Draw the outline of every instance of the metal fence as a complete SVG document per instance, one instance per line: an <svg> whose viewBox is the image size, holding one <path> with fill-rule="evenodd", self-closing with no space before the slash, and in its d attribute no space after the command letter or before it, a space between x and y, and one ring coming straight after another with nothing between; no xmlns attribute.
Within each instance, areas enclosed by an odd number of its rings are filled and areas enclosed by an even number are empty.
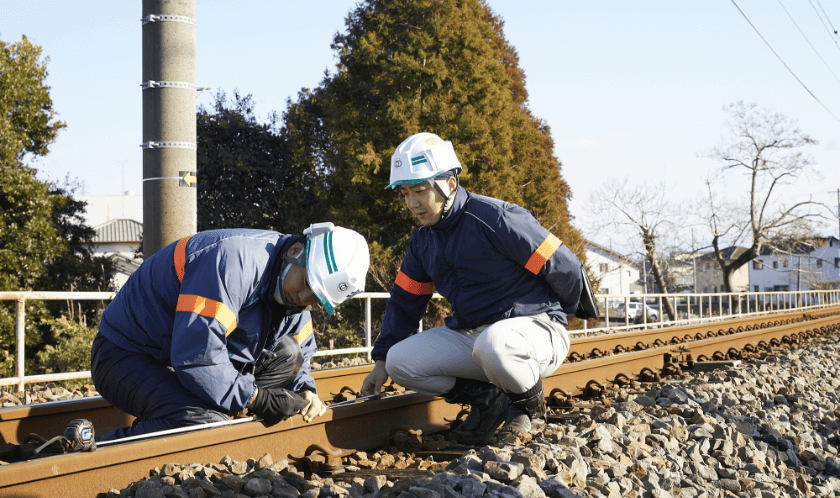
<svg viewBox="0 0 840 498"><path fill-rule="evenodd" d="M672 326L687 325L729 319L735 316L744 317L793 310L804 310L828 307L840 303L840 290L794 291L750 292L746 293L668 294L596 295L602 314L602 325L590 330L585 322L582 331L570 331L576 333L610 330L622 331L653 326ZM638 303L642 309L655 312L656 320L651 320L651 313L645 312L636 317L627 311L632 303ZM665 302L670 303L674 316L673 320L666 316Z"/></svg>
<svg viewBox="0 0 840 498"><path fill-rule="evenodd" d="M684 325L729 319L734 316L749 316L794 310L804 310L829 307L840 303L840 290L822 291L770 292L748 293L610 295L596 294L602 314L599 326L591 329L585 321L581 330L570 330L570 334L575 335L608 331L624 331L640 328ZM93 300L112 300L116 294L112 292L34 292L0 292L0 301L16 301L15 350L15 377L0 378L0 386L17 386L18 391L23 391L26 384L90 378L90 371L46 374L25 376L24 360L25 356L25 304L27 300L51 300L70 301ZM371 326L372 322L371 299L387 299L391 295L385 292L371 293L356 294L353 299L364 300L365 320L365 345L361 347L316 351L316 357L350 354L366 354L369 360L373 343ZM615 316L620 307L627 311L632 303L639 303L643 309L656 310L656 321L649 321L650 313L643 313L638 321L625 311L623 315ZM666 300L671 303L675 312L675 320L664 320L665 312L663 305ZM417 330L424 329L421 321ZM443 298L435 293L432 298Z"/></svg>

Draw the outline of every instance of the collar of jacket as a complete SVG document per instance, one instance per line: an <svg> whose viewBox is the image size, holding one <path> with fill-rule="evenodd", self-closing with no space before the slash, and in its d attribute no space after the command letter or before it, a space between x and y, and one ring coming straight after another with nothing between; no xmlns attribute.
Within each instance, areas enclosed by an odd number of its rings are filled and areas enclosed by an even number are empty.
<svg viewBox="0 0 840 498"><path fill-rule="evenodd" d="M447 216L431 227L431 229L446 232L456 227L464 211L466 205L469 199L470 193L459 185L456 191L456 196Z"/></svg>
<svg viewBox="0 0 840 498"><path fill-rule="evenodd" d="M264 302L268 303L272 310L279 309L287 310L291 308L282 305L275 300L273 295L275 287L276 279L280 276L283 266L283 256L294 243L299 242L306 244L306 236L302 235L287 236L282 242L278 243L272 256L272 260L268 285L264 288L260 297Z"/></svg>

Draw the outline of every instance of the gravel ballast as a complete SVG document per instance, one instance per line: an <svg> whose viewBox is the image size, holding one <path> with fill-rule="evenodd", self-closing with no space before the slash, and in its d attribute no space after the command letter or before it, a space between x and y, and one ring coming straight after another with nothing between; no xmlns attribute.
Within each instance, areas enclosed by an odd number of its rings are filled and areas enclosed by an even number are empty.
<svg viewBox="0 0 840 498"><path fill-rule="evenodd" d="M638 389L623 388L572 422L552 423L512 441L491 441L491 445L467 451L452 462L437 462L400 453L360 452L344 462L348 470L390 470L389 477L381 475L350 480L301 475L285 460L274 462L269 454L239 462L226 457L217 463L170 463L124 489L107 491L108 497L222 497L389 498L552 498L593 497L626 498L807 497L840 496L840 425L839 378L840 338L820 338L797 350L778 349L762 359L711 372L688 374L684 379L655 384L642 383ZM5 407L97 396L92 384L69 389L52 384L27 386L25 393L0 393L0 406ZM367 363L360 359L313 363L314 370ZM397 469L419 469L435 472L427 477L392 477ZM441 434L423 438L443 449Z"/></svg>
<svg viewBox="0 0 840 498"><path fill-rule="evenodd" d="M434 476L391 478L377 476L346 482L313 476L307 480L284 460L275 463L268 454L242 463L226 458L215 464L170 465L152 471L152 476L119 491L108 491L109 497L194 497L256 498L261 496L320 498L346 497L383 498L585 498L626 498L809 497L840 496L840 462L838 458L840 339L823 337L798 350L778 350L762 360L658 384L643 384L638 390L622 389L612 396L610 403L596 406L573 422L547 425L521 438L470 450L451 462L433 462L411 459L411 455L385 458L383 452L364 454L367 468L392 468L400 461L404 467L434 470ZM350 462L349 472L362 466L358 453Z"/></svg>

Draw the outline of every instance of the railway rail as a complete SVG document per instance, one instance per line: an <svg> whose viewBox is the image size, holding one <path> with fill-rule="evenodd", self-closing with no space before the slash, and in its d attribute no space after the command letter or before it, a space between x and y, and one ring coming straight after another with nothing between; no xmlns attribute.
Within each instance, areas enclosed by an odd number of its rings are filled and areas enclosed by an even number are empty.
<svg viewBox="0 0 840 498"><path fill-rule="evenodd" d="M110 488L120 489L147 475L150 469L174 462L214 462L227 455L236 460L244 460L257 454L269 453L276 457L301 462L313 449L330 458L336 449L351 450L381 447L396 428L407 427L428 433L444 430L460 415L458 406L448 405L441 398L412 393L398 393L398 387L393 386L395 394L376 400L338 406L314 422L304 423L299 415L269 428L254 420L232 421L232 425L144 439L102 447L95 452L73 453L14 463L0 467L0 497L94 496ZM810 337L840 333L840 307L807 313L792 313L697 325L576 338L572 341L568 360L544 382L550 405L573 406L573 396L598 396L611 385L659 380L696 364L741 358L752 353L784 345L795 345ZM5 443L20 444L30 432L45 435L60 435L69 421L76 418L88 418L99 433L131 423L132 418L113 408L100 398L76 400L0 409L0 435ZM372 366L366 365L313 372L322 397L327 403L355 398L354 388L360 385Z"/></svg>

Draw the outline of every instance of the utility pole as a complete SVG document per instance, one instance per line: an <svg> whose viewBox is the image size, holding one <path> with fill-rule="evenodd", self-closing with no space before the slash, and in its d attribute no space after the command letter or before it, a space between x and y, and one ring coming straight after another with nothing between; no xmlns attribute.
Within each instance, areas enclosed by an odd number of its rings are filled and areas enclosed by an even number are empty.
<svg viewBox="0 0 840 498"><path fill-rule="evenodd" d="M838 206L838 239L840 239L840 188L835 192L837 192Z"/></svg>
<svg viewBox="0 0 840 498"><path fill-rule="evenodd" d="M691 229L692 245L692 253L693 275L693 286L694 286L693 290L695 294L698 293L697 286L697 276L696 261L695 242L693 228Z"/></svg>
<svg viewBox="0 0 840 498"><path fill-rule="evenodd" d="M142 0L142 62L143 124L143 258L148 258L158 250L173 242L196 232L196 88L195 84L196 64L196 41L195 0Z"/></svg>

